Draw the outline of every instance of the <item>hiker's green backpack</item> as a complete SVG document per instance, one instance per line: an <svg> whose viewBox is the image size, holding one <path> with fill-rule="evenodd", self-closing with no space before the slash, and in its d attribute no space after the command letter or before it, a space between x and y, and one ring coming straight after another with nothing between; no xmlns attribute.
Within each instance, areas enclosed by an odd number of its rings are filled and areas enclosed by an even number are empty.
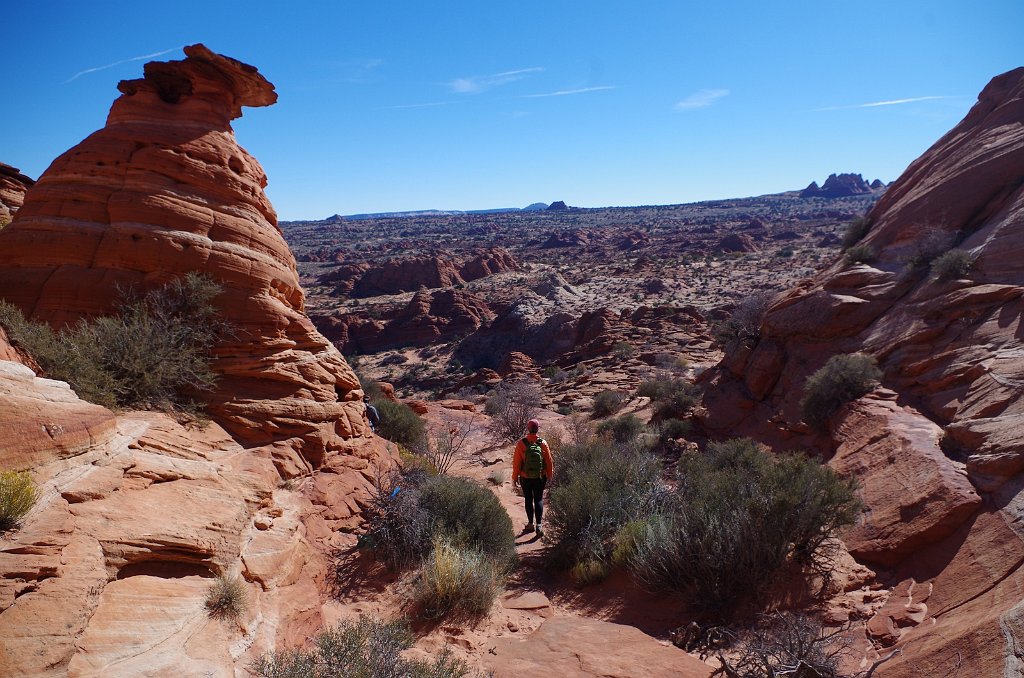
<svg viewBox="0 0 1024 678"><path fill-rule="evenodd" d="M544 467L543 452L542 447L543 439L539 438L532 442L526 436L522 440L525 449L521 472L522 476L528 478L541 478L543 475Z"/></svg>

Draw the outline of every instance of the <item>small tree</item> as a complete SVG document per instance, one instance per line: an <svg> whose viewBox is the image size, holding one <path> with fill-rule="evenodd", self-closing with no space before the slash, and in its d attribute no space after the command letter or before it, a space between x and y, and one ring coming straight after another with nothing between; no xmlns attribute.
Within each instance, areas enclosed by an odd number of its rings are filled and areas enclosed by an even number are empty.
<svg viewBox="0 0 1024 678"><path fill-rule="evenodd" d="M433 465L439 475L446 475L456 462L463 459L466 441L473 428L475 417L472 417L468 420L458 420L451 417L444 417L440 424L431 431L431 442L424 454Z"/></svg>
<svg viewBox="0 0 1024 678"><path fill-rule="evenodd" d="M540 387L534 382L527 380L519 380L510 382L502 382L488 400L484 410L491 415L491 421L487 429L490 436L496 443L513 443L525 434L527 422L535 417L539 411L543 396Z"/></svg>

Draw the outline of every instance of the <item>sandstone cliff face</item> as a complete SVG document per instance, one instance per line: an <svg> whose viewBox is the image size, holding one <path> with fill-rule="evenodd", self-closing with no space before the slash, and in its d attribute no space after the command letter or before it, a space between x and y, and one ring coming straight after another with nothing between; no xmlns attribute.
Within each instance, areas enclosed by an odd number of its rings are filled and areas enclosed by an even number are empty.
<svg viewBox="0 0 1024 678"><path fill-rule="evenodd" d="M356 378L336 349L317 332L302 310L304 301L293 258L277 226L276 215L263 190L267 179L258 162L237 144L230 124L244 106L267 106L277 101L273 87L253 68L197 45L186 48L186 60L146 64L144 78L119 83L122 96L113 103L106 126L55 160L31 190L13 222L0 233L2 295L33 318L58 325L116 310L119 289L153 287L192 270L206 273L225 288L216 303L236 333L219 347L215 368L221 377L208 409L216 420L247 446L288 440L314 465L329 451L344 449L347 439L368 434Z"/></svg>
<svg viewBox="0 0 1024 678"><path fill-rule="evenodd" d="M21 207L24 201L24 196L27 191L35 182L30 178L20 173L18 169L0 162L0 223L10 219L15 212Z"/></svg>
<svg viewBox="0 0 1024 678"><path fill-rule="evenodd" d="M908 167L869 213L870 230L862 242L877 254L871 265L838 262L813 280L775 300L763 322L759 341L736 349L707 380L708 427L721 435L752 434L782 447L817 447L833 457L831 464L860 478L868 508L864 523L850 536L852 551L861 558L934 586L928 606L934 621L902 634L906 654L886 667L885 675L920 675L939 670L952 654L960 651L971 675L1002 675L1004 667L1019 666L1021 614L1014 606L1024 586L1020 496L1024 466L1024 323L1024 68L993 78L965 119ZM800 421L799 404L805 378L834 354L864 351L876 356L884 372L883 384L895 392L888 403L883 391L845 408L833 418L829 435L814 437ZM912 262L948 247L964 250L975 262L963 280L940 282ZM983 545L999 542L999 566Z"/></svg>

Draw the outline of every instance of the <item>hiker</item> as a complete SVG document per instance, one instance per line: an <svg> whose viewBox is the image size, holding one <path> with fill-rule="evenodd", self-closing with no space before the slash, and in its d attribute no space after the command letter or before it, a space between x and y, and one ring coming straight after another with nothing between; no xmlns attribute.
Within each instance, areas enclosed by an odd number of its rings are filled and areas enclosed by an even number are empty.
<svg viewBox="0 0 1024 678"><path fill-rule="evenodd" d="M513 486L517 485L521 486L525 502L525 507L528 523L524 529L523 534L535 532L539 538L544 534L541 526L543 513L543 494L546 483L551 477L553 470L552 460L549 447L546 441L539 437L539 422L532 418L527 424L527 435L517 442L513 457L513 472L512 476Z"/></svg>
<svg viewBox="0 0 1024 678"><path fill-rule="evenodd" d="M381 415L375 406L371 404L368 396L364 395L363 400L365 407L366 415L372 431L375 432L381 420Z"/></svg>

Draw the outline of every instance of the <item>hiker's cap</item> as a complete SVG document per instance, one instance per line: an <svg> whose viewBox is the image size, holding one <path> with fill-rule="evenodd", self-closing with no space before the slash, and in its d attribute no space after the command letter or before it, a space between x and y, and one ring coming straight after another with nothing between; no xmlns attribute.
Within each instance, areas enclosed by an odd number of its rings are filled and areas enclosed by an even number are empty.
<svg viewBox="0 0 1024 678"><path fill-rule="evenodd" d="M538 433L540 424L539 421L535 419L530 419L527 424L527 431L531 433Z"/></svg>

